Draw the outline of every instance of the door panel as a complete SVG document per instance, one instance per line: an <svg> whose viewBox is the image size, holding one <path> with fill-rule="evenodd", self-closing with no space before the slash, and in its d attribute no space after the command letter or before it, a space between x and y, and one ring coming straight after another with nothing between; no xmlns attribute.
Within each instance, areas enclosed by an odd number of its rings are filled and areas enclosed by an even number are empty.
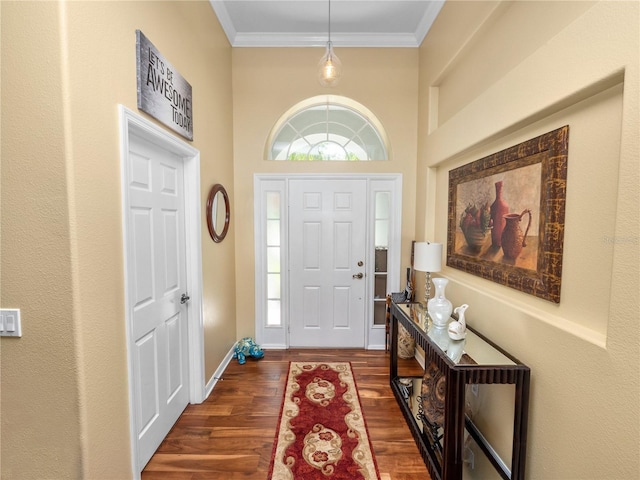
<svg viewBox="0 0 640 480"><path fill-rule="evenodd" d="M184 212L183 167L182 160L173 154L135 135L131 135L129 156L128 215L129 240L127 248L132 267L128 284L132 290L129 294L133 300L131 330L134 371L134 402L137 412L136 430L138 443L138 467L141 471L189 402L188 376L188 315L186 305L181 304L180 297L186 290L186 262Z"/></svg>
<svg viewBox="0 0 640 480"><path fill-rule="evenodd" d="M291 180L289 189L290 301L290 347L364 347L365 329L364 278L357 278L357 274L365 272L366 266L360 267L357 262L366 260L365 242L366 210L366 180Z"/></svg>
<svg viewBox="0 0 640 480"><path fill-rule="evenodd" d="M130 211L130 232L132 236L134 251L133 259L135 275L134 308L136 310L142 307L147 303L153 301L154 297L154 287L153 283L154 273L152 255L153 255L151 225L151 210L147 208L143 209L133 207Z"/></svg>
<svg viewBox="0 0 640 480"><path fill-rule="evenodd" d="M138 432L142 432L148 429L159 415L159 407L156 392L158 391L157 380L157 372L155 368L155 363L153 359L157 357L157 338L153 330L149 334L142 337L136 341L136 346L135 353L137 362L137 375L136 382L139 386L146 382L145 386L139 389L140 394L136 403L138 412L139 424Z"/></svg>

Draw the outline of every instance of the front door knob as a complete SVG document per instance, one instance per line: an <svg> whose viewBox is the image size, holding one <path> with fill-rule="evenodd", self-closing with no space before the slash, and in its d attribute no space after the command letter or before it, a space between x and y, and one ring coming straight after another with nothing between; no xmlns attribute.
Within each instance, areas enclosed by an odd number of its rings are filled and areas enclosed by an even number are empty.
<svg viewBox="0 0 640 480"><path fill-rule="evenodd" d="M357 279L362 279L364 275L363 274L361 271L360 273L356 274L353 275L352 278Z"/></svg>

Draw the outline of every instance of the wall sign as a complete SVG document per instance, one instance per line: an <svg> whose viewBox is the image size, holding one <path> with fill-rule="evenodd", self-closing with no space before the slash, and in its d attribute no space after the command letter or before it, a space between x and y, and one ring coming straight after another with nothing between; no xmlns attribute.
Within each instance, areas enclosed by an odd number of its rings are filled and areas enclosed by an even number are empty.
<svg viewBox="0 0 640 480"><path fill-rule="evenodd" d="M137 88L137 98L138 108L149 114L187 139L193 140L192 91L192 87L175 69L146 37L140 30L136 30Z"/></svg>

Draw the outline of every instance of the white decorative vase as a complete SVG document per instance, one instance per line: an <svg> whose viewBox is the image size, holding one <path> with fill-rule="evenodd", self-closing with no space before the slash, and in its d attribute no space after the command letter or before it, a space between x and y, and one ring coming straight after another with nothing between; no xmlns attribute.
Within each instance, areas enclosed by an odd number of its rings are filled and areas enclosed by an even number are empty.
<svg viewBox="0 0 640 480"><path fill-rule="evenodd" d="M431 317L434 327L441 328L446 326L450 319L452 311L452 303L445 297L445 289L449 279L441 278L434 278L433 281L436 288L435 296L428 300L427 307L430 318Z"/></svg>
<svg viewBox="0 0 640 480"><path fill-rule="evenodd" d="M448 326L448 331L449 337L453 340L461 340L465 338L466 334L466 326L465 313L469 305L464 304L454 309L454 313L458 315L458 321L452 321Z"/></svg>

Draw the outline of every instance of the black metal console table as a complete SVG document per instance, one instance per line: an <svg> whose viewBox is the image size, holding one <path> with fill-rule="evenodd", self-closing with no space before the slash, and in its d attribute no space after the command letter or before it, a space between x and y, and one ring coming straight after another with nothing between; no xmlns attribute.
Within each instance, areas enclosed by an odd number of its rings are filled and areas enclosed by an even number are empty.
<svg viewBox="0 0 640 480"><path fill-rule="evenodd" d="M530 377L531 369L468 326L465 340L456 341L450 340L445 329L430 328L426 330L424 326L414 320L417 304L399 304L392 301L390 325L390 384L433 480L462 480L463 464L464 432L465 428L502 478L506 480L524 480L525 466ZM512 454L510 466L506 465L470 417L465 412L465 386L475 384L515 384ZM399 377L397 351L399 324L403 325L424 351L425 357L425 371L423 377ZM418 412L414 411L417 402Z"/></svg>

